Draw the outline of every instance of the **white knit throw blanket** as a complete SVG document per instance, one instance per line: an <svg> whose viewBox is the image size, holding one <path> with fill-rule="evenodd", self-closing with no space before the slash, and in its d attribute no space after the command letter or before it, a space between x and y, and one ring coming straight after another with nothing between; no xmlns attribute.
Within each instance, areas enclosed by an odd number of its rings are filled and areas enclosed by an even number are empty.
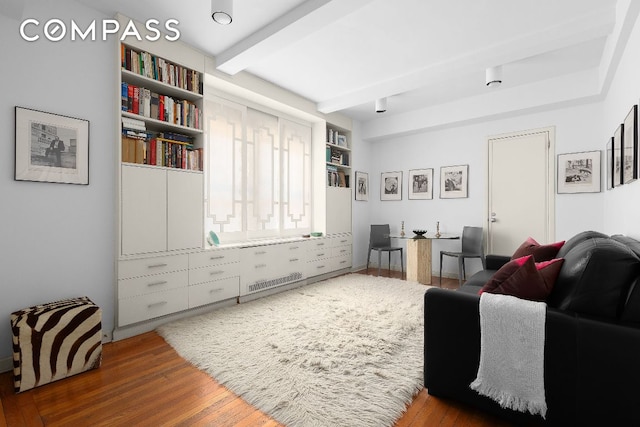
<svg viewBox="0 0 640 427"><path fill-rule="evenodd" d="M545 302L534 302L507 295L493 294L484 292L481 296L479 304L481 337L480 359L477 377L469 386L474 390L498 402L502 407L533 414L539 414L545 419L547 409L544 385L544 354L546 307Z"/></svg>

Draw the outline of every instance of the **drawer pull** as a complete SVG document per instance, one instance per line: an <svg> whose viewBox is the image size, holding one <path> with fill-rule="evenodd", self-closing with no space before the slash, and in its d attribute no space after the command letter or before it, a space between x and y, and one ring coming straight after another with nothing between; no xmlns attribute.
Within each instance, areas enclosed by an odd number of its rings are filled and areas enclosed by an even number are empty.
<svg viewBox="0 0 640 427"><path fill-rule="evenodd" d="M297 258L292 258L288 261L291 262L295 262L300 260Z"/></svg>
<svg viewBox="0 0 640 427"><path fill-rule="evenodd" d="M257 251L253 253L256 255L262 255L268 253L265 251Z"/></svg>
<svg viewBox="0 0 640 427"><path fill-rule="evenodd" d="M344 243L348 242L348 240L341 240L340 243Z"/></svg>
<svg viewBox="0 0 640 427"><path fill-rule="evenodd" d="M257 264L259 265L255 265L255 267L256 269L261 268L265 268L266 266L266 264Z"/></svg>
<svg viewBox="0 0 640 427"><path fill-rule="evenodd" d="M344 264L348 262L344 260L340 262L340 264Z"/></svg>
<svg viewBox="0 0 640 427"><path fill-rule="evenodd" d="M340 251L340 253L344 253L348 251L345 249L344 249Z"/></svg>
<svg viewBox="0 0 640 427"><path fill-rule="evenodd" d="M318 269L326 268L325 267L325 265L321 265L319 266L315 267Z"/></svg>
<svg viewBox="0 0 640 427"><path fill-rule="evenodd" d="M326 244L323 242L319 242L321 243L317 243L317 246L323 246Z"/></svg>
<svg viewBox="0 0 640 427"><path fill-rule="evenodd" d="M148 283L147 286L150 287L158 286L163 285L169 283L166 281L157 281L159 282Z"/></svg>
<svg viewBox="0 0 640 427"><path fill-rule="evenodd" d="M150 304L147 306L149 309L159 307L167 304L169 302L165 301L161 301L159 302L158 302Z"/></svg>
<svg viewBox="0 0 640 427"><path fill-rule="evenodd" d="M300 248L298 246L294 246L289 248L291 249L289 250L296 250Z"/></svg>
<svg viewBox="0 0 640 427"><path fill-rule="evenodd" d="M149 265L148 268L160 268L165 267L169 264L165 263L161 263L159 264Z"/></svg>
<svg viewBox="0 0 640 427"><path fill-rule="evenodd" d="M210 260L215 260L224 259L225 257L224 255L220 255L218 256L214 256L210 257Z"/></svg>
<svg viewBox="0 0 640 427"><path fill-rule="evenodd" d="M224 290L224 288L214 288L216 289L212 289L208 292L211 294L219 292Z"/></svg>
<svg viewBox="0 0 640 427"><path fill-rule="evenodd" d="M325 256L325 253L321 253L317 254L317 257L320 257Z"/></svg>
<svg viewBox="0 0 640 427"><path fill-rule="evenodd" d="M216 271L212 271L211 270L210 275L216 275L224 273L224 270L218 270Z"/></svg>

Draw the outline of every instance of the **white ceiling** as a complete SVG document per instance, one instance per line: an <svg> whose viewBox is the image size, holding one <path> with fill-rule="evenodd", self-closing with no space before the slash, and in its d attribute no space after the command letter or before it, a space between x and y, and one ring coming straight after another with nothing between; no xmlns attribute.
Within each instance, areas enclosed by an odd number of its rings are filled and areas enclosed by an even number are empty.
<svg viewBox="0 0 640 427"><path fill-rule="evenodd" d="M179 20L181 40L215 56L219 69L232 74L244 70L299 94L317 103L320 112L338 111L365 122L380 117L373 111L375 98L388 96L388 109L386 116L460 100L495 90L499 91L588 70L597 70L601 63L607 40L615 25L617 2L610 0L264 0L235 0L232 25L222 27L211 20L210 0L179 2L172 0L76 0L111 15L118 12L140 21L155 18L162 21L172 18ZM485 87L485 68L496 65L503 65L503 85L496 89Z"/></svg>

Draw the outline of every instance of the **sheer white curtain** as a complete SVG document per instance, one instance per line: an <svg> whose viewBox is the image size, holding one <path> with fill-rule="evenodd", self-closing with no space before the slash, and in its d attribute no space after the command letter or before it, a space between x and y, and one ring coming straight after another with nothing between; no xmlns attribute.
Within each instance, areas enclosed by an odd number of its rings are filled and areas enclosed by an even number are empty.
<svg viewBox="0 0 640 427"><path fill-rule="evenodd" d="M207 96L205 100L206 165L205 230L217 232L222 241L237 241L304 234L311 230L311 126L286 119L215 96Z"/></svg>

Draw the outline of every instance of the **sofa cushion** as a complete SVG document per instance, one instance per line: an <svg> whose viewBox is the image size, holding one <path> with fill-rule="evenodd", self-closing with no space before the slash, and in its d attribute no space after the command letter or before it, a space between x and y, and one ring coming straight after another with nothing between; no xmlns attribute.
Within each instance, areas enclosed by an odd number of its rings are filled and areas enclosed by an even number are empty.
<svg viewBox="0 0 640 427"><path fill-rule="evenodd" d="M557 253L556 257L560 258L564 258L567 253L577 245L583 241L598 237L603 238L607 238L608 236L600 232L594 231L584 231L577 234L565 242L561 249Z"/></svg>
<svg viewBox="0 0 640 427"><path fill-rule="evenodd" d="M478 293L479 294L485 292L503 294L515 296L519 298L537 301L544 301L550 293L563 261L562 259L536 264L531 254L511 261L497 271Z"/></svg>
<svg viewBox="0 0 640 427"><path fill-rule="evenodd" d="M541 245L533 238L530 237L518 247L511 258L513 260L528 255L533 255L535 262L547 261L555 258L558 252L565 242L563 241L545 245Z"/></svg>
<svg viewBox="0 0 640 427"><path fill-rule="evenodd" d="M592 237L581 241L565 254L565 261L561 268L555 285L547 301L548 305L564 310L568 310L585 314L615 318L621 313L628 294L629 289L640 273L640 259L625 245L612 239L599 237Z"/></svg>

